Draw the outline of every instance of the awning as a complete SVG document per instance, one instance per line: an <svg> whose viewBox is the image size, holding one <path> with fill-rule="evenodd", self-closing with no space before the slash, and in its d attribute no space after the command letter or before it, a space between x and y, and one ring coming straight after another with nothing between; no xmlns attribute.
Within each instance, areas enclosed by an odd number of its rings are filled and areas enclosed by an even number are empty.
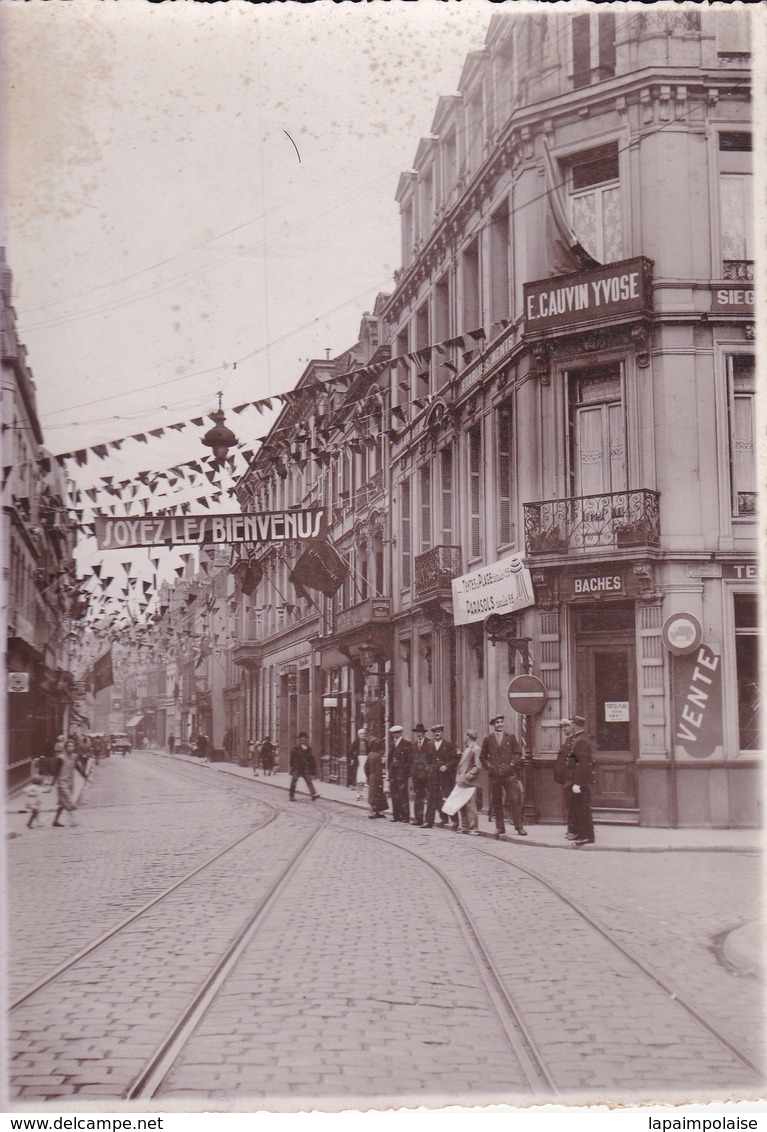
<svg viewBox="0 0 767 1132"><path fill-rule="evenodd" d="M132 717L127 722L126 726L131 728L136 726L143 720L144 716L143 714L139 714Z"/></svg>

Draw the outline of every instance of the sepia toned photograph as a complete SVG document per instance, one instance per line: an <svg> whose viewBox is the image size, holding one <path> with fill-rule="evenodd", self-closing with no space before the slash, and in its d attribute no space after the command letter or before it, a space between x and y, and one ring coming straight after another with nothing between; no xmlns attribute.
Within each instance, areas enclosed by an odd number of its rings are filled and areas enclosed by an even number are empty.
<svg viewBox="0 0 767 1132"><path fill-rule="evenodd" d="M757 417L757 290L764 242L764 118L757 103L767 24L763 5L440 2L197 3L192 0L31 0L1 10L5 216L0 267L2 331L3 606L6 631L4 883L6 1021L1 1106L10 1112L330 1113L502 1106L670 1106L757 1102L766 1096L762 793L763 426Z"/></svg>

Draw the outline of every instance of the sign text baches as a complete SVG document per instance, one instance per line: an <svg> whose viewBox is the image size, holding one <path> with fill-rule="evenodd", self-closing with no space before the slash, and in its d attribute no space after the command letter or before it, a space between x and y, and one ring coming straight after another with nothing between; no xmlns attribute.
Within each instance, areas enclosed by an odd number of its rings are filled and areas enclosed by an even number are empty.
<svg viewBox="0 0 767 1132"><path fill-rule="evenodd" d="M324 511L315 509L293 511L174 517L159 517L155 516L112 518L96 517L95 532L99 549L120 549L137 546L169 546L195 544L265 543L290 540L310 540L321 536L324 528Z"/></svg>

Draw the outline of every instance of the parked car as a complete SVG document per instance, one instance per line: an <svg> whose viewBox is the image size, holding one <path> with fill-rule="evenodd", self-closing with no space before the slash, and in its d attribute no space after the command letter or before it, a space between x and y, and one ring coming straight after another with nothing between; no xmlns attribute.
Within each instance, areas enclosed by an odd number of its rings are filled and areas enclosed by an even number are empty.
<svg viewBox="0 0 767 1132"><path fill-rule="evenodd" d="M121 752L123 756L132 750L132 746L131 741L127 734L121 733L113 733L110 738L111 750Z"/></svg>

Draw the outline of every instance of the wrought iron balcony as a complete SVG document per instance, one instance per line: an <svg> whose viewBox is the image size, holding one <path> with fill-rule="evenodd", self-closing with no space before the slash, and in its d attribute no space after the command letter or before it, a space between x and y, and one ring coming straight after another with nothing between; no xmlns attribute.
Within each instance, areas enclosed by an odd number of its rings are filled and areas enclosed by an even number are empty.
<svg viewBox="0 0 767 1132"><path fill-rule="evenodd" d="M757 515L757 497L756 492L737 491L737 503L738 515Z"/></svg>
<svg viewBox="0 0 767 1132"><path fill-rule="evenodd" d="M415 557L415 595L417 599L436 596L445 591L451 593L451 580L461 575L461 547L438 545Z"/></svg>
<svg viewBox="0 0 767 1132"><path fill-rule="evenodd" d="M750 260L723 260L723 277L725 280L754 281L754 261Z"/></svg>
<svg viewBox="0 0 767 1132"><path fill-rule="evenodd" d="M528 555L565 553L575 550L584 550L659 545L660 532L659 519L659 493L640 489L593 496L577 497L524 504L524 520L527 551Z"/></svg>

